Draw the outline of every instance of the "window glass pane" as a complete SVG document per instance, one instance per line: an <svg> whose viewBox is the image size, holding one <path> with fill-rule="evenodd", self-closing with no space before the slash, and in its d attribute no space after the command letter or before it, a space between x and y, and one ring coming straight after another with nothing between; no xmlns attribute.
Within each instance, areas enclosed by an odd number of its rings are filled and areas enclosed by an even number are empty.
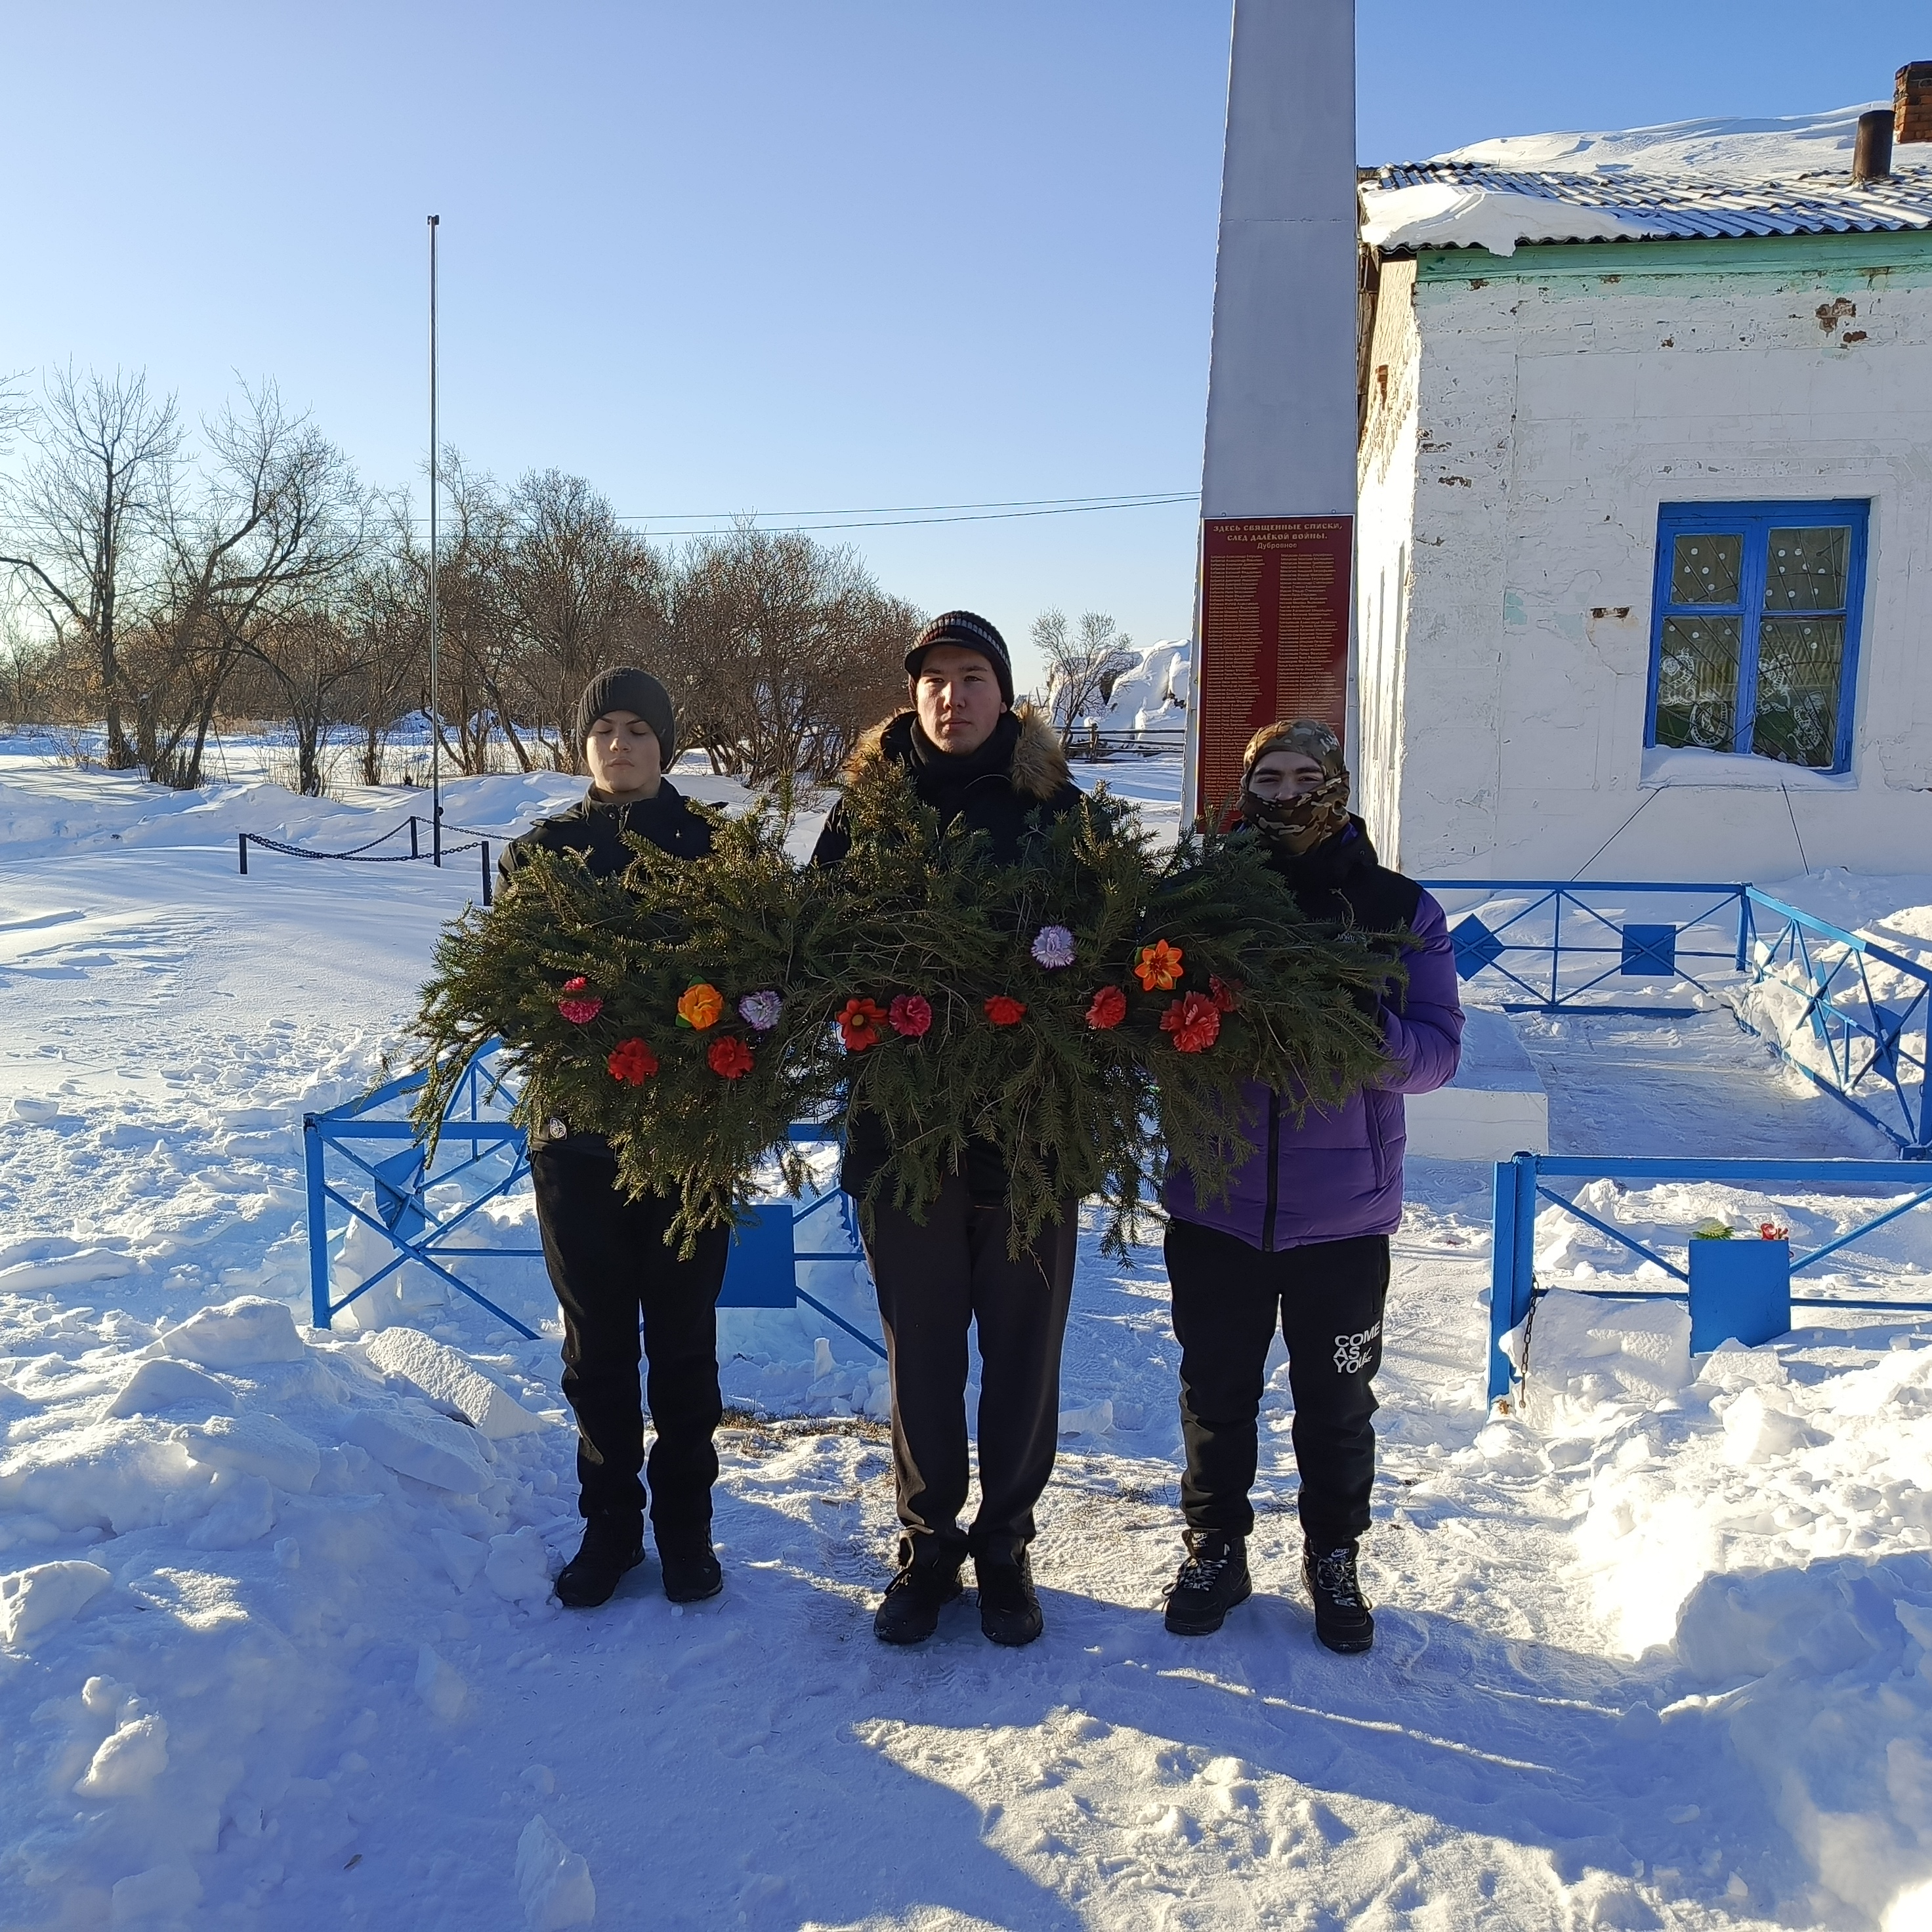
<svg viewBox="0 0 1932 1932"><path fill-rule="evenodd" d="M1850 531L1844 526L1774 530L1769 532L1764 604L1766 610L1835 610L1844 608Z"/></svg>
<svg viewBox="0 0 1932 1932"><path fill-rule="evenodd" d="M1712 620L1670 618L1663 626L1657 703L1656 741L1660 746L1700 747L1726 751L1732 749L1736 728L1736 703L1742 619L1720 617Z"/></svg>
<svg viewBox="0 0 1932 1932"><path fill-rule="evenodd" d="M1670 601L1673 605L1736 604L1740 601L1743 538L1741 536L1699 532L1675 538Z"/></svg>
<svg viewBox="0 0 1932 1932"><path fill-rule="evenodd" d="M1811 766L1828 767L1834 763L1844 636L1843 618L1764 620L1760 628L1756 712L1751 748L1759 755Z"/></svg>

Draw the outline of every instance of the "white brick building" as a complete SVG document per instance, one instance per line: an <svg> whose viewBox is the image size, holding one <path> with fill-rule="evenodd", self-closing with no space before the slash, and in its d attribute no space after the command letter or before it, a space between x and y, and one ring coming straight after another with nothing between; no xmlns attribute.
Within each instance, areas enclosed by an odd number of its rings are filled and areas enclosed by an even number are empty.
<svg viewBox="0 0 1932 1932"><path fill-rule="evenodd" d="M1891 178L1855 184L1850 176L1852 111L1808 123L1714 125L1493 143L1437 162L1380 171L1364 183L1372 314L1366 331L1360 464L1355 710L1358 799L1386 857L1420 876L1769 878L1826 864L1869 871L1932 870L1932 147L1902 146Z"/></svg>

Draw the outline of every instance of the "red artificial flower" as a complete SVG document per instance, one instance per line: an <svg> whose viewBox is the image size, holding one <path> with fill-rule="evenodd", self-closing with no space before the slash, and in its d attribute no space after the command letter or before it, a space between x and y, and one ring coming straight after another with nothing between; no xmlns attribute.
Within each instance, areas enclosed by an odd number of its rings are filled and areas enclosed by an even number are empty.
<svg viewBox="0 0 1932 1932"><path fill-rule="evenodd" d="M868 997L850 998L836 1018L846 1050L858 1053L877 1043L880 1036L880 1029L888 1020L887 1012Z"/></svg>
<svg viewBox="0 0 1932 1932"><path fill-rule="evenodd" d="M1086 1023L1090 1029L1099 1030L1111 1030L1118 1026L1126 1017L1127 1006L1126 997L1121 988L1112 984L1102 986L1094 995L1086 1013Z"/></svg>
<svg viewBox="0 0 1932 1932"><path fill-rule="evenodd" d="M707 1051L707 1062L713 1072L726 1080L736 1081L752 1070L755 1057L747 1043L734 1036L723 1036L713 1041Z"/></svg>
<svg viewBox="0 0 1932 1932"><path fill-rule="evenodd" d="M896 1032L904 1036L914 1039L922 1038L929 1030L934 1017L931 1004L925 998L916 994L902 994L892 1000L888 1015L889 1023Z"/></svg>
<svg viewBox="0 0 1932 1932"><path fill-rule="evenodd" d="M1221 1022L1221 1012L1211 999L1199 994L1186 993L1174 1000L1163 1014L1160 1023L1162 1030L1172 1034L1176 1050L1187 1053L1200 1053L1210 1048L1217 1039Z"/></svg>
<svg viewBox="0 0 1932 1932"><path fill-rule="evenodd" d="M991 1023L996 1027L1007 1028L1018 1024L1027 1012L1027 1006L1022 1003L1006 995L995 995L985 1000L984 1010Z"/></svg>
<svg viewBox="0 0 1932 1932"><path fill-rule="evenodd" d="M595 1019L602 1010L603 1004L600 996L587 993L588 980L580 975L566 982L561 990L565 996L556 1002L558 1012L566 1021L575 1024L586 1024Z"/></svg>
<svg viewBox="0 0 1932 1932"><path fill-rule="evenodd" d="M1209 996L1217 1010L1222 1013L1231 1012L1237 1009L1242 982L1225 981L1217 976L1210 975Z"/></svg>
<svg viewBox="0 0 1932 1932"><path fill-rule="evenodd" d="M1769 1241L1784 1240L1789 1238L1789 1227L1774 1224L1768 1220L1760 1223L1760 1233L1761 1239Z"/></svg>
<svg viewBox="0 0 1932 1932"><path fill-rule="evenodd" d="M637 1087L658 1071L659 1061L642 1038L632 1037L620 1042L608 1057L607 1065L611 1076Z"/></svg>

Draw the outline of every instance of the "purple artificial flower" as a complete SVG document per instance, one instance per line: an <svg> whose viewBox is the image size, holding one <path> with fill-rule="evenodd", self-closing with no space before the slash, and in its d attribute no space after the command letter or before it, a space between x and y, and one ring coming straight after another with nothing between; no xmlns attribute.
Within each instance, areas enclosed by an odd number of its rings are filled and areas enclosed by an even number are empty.
<svg viewBox="0 0 1932 1932"><path fill-rule="evenodd" d="M1063 926L1050 925L1042 928L1034 938L1030 949L1033 958L1043 968L1054 970L1070 966L1076 959L1076 947L1072 934Z"/></svg>
<svg viewBox="0 0 1932 1932"><path fill-rule="evenodd" d="M758 1032L769 1031L778 1025L782 1004L779 995L774 991L763 991L745 995L738 1003L738 1011L746 1023Z"/></svg>

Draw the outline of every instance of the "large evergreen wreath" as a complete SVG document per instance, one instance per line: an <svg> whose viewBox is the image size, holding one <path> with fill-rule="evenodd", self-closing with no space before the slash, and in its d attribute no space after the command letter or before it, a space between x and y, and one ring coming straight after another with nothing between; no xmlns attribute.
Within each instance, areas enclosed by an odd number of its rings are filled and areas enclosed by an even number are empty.
<svg viewBox="0 0 1932 1932"><path fill-rule="evenodd" d="M974 1142L989 1142L1007 1171L1015 1252L1073 1196L1106 1202L1109 1246L1124 1244L1156 1159L1184 1164L1209 1198L1252 1151L1238 1091L1251 1080L1277 1089L1294 1108L1336 1102L1384 1064L1372 995L1399 974L1393 950L1306 921L1251 834L1209 835L1156 856L1130 808L1100 791L1028 836L1024 864L994 864L983 835L941 826L898 766L880 762L848 788L851 854L828 871L800 870L784 856L785 816L770 807L717 824L712 856L692 864L642 842L622 878L597 881L573 856L538 855L490 911L470 910L445 932L416 1028L431 1071L418 1118L431 1126L461 1068L488 1039L501 1037L525 1078L520 1118L538 1135L555 1121L609 1138L627 1188L681 1197L680 1235L732 1219L760 1166L788 1155L790 1122L864 1110L879 1117L893 1150L862 1207L887 1198L921 1217Z"/></svg>

